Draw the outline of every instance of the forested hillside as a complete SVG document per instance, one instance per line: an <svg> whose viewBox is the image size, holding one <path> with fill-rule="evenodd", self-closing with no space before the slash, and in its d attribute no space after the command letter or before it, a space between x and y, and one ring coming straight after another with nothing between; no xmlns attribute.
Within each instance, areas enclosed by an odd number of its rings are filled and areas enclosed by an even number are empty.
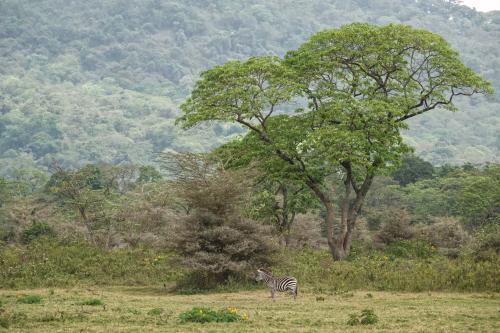
<svg viewBox="0 0 500 333"><path fill-rule="evenodd" d="M83 1L63 0L2 0L0 4L0 166L0 175L11 175L19 168L48 168L56 162L63 167L78 167L90 162L121 163L152 163L159 152L170 149L181 151L198 151L213 148L238 131L239 127L217 124L213 126L184 132L174 125L178 105L189 92L202 70L231 59L240 59L262 54L283 54L303 42L312 32L356 21L366 21L378 24L397 22L425 28L442 35L459 51L464 62L492 82L498 93L500 85L500 12L480 13L452 2L439 0L258 0L254 1L94 0ZM480 97L458 103L462 111L452 115L444 111L431 112L411 122L406 138L419 155L435 164L452 163L499 161L500 140L498 136L500 99L498 94L486 98Z"/></svg>

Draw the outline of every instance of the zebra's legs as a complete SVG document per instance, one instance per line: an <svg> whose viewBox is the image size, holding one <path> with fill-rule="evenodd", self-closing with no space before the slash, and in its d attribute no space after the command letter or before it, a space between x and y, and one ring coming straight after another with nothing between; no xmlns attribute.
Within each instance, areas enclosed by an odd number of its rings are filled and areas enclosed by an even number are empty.
<svg viewBox="0 0 500 333"><path fill-rule="evenodd" d="M274 302L275 300L275 290L273 289L271 289L271 297Z"/></svg>

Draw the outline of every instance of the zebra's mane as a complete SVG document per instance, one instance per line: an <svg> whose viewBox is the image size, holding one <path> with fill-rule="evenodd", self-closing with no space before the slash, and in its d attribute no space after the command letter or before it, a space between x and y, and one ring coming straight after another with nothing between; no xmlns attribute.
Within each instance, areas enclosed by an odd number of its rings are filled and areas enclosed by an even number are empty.
<svg viewBox="0 0 500 333"><path fill-rule="evenodd" d="M257 269L260 271L261 271L270 276L274 276L271 274L273 273L265 269L261 268Z"/></svg>

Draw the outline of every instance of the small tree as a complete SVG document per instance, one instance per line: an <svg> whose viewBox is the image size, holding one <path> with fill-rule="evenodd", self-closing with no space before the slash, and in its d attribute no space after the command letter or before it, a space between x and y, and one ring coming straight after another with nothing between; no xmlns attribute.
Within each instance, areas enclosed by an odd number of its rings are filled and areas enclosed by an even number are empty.
<svg viewBox="0 0 500 333"><path fill-rule="evenodd" d="M177 154L169 156L167 167L171 173L177 175L172 185L183 202L184 212L172 234L171 248L178 253L183 266L188 268L193 283L200 288L208 288L225 281L232 276L240 276L260 266L271 264L276 246L269 229L251 220L241 217L240 209L246 196L247 181L240 175L225 170L219 165L215 165L201 155L193 154Z"/></svg>
<svg viewBox="0 0 500 333"><path fill-rule="evenodd" d="M314 194L324 207L328 242L333 258L339 261L348 255L355 224L375 175L386 172L397 164L401 156L411 150L403 142L399 131L407 127L406 120L437 108L454 111L453 98L491 91L490 84L461 63L457 53L441 37L426 31L393 24L381 27L357 23L316 33L297 50L288 52L284 60L274 57L255 57L245 61L231 61L206 71L195 86L190 97L181 107L184 114L179 120L186 129L204 121L226 121L238 123L251 130L241 142L241 147L247 151L245 158L260 161L272 175L278 170L301 182ZM340 210L339 227L335 228L335 205L328 180L330 175L340 175L343 180L344 196L339 204ZM300 103L305 98L308 104L296 109L295 115L277 111L289 108L292 99Z"/></svg>
<svg viewBox="0 0 500 333"><path fill-rule="evenodd" d="M116 199L118 187L117 177L118 173L111 172L114 168L99 167L95 165L89 164L78 170L72 171L57 168L46 185L46 190L53 195L55 199L63 205L71 208L77 213L87 232L88 237L91 243L95 245L102 245L106 247L110 247L113 234L115 231L113 224L116 222L114 217L117 212L117 205L113 204L113 199Z"/></svg>

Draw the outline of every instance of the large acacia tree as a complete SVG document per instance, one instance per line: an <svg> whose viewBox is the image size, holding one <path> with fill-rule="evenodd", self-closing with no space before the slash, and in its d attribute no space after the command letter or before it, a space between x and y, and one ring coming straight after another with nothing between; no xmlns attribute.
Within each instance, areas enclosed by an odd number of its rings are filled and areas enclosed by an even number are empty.
<svg viewBox="0 0 500 333"><path fill-rule="evenodd" d="M203 72L191 95L181 107L184 114L178 119L185 129L207 121L222 121L239 123L250 130L238 143L243 151L242 158L259 161L266 172L284 174L303 183L320 201L326 212L327 239L334 260L344 259L349 253L352 232L365 197L376 174L383 172L397 164L401 155L411 150L403 142L399 131L407 127L405 120L435 109L456 110L453 102L456 97L491 92L490 84L463 64L458 55L443 38L430 32L403 25L374 26L367 24L355 23L336 29L325 30L313 35L296 50L288 52L283 59L267 56L251 58L245 61L231 61ZM343 199L334 203L330 181L333 176L342 178ZM295 112L283 112L296 105ZM337 207L341 210L338 219L335 213Z"/></svg>

